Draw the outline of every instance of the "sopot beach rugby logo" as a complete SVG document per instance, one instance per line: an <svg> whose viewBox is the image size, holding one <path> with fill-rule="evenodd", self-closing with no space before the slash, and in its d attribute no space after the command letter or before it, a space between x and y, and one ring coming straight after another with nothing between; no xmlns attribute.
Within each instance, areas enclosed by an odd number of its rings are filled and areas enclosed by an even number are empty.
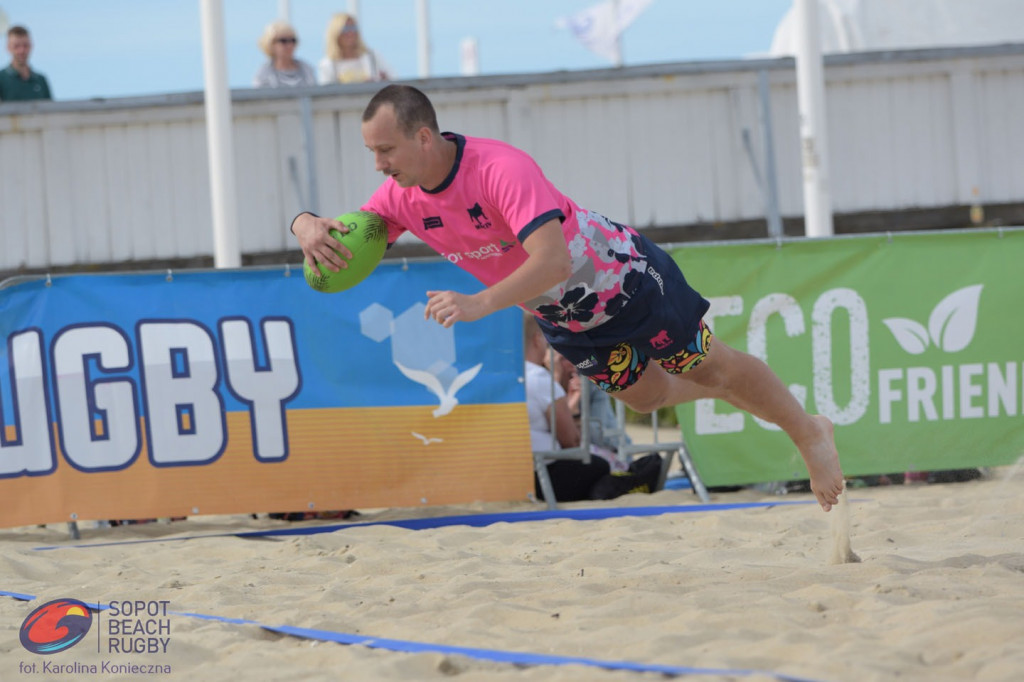
<svg viewBox="0 0 1024 682"><path fill-rule="evenodd" d="M90 608L82 602L74 599L58 599L46 603L32 611L25 619L20 629L20 641L25 649L35 654L48 655L67 650L79 643L90 630L93 620Z"/></svg>

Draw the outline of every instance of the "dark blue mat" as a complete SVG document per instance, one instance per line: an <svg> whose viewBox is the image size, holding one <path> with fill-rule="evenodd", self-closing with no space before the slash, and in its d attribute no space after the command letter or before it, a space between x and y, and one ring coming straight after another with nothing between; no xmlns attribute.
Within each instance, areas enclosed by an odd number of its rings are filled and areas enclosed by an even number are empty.
<svg viewBox="0 0 1024 682"><path fill-rule="evenodd" d="M812 500L800 501L786 501L631 507L614 507L478 514L355 523L302 526L263 530L117 541L94 543L44 546L33 548L37 550L47 550L112 546L226 537L248 538L320 534L355 528L378 526L390 526L413 530L422 530L461 525L475 527L483 527L499 523L533 522L551 520L569 520L588 521L629 516L640 517L679 513L719 511L794 505L817 504Z"/></svg>

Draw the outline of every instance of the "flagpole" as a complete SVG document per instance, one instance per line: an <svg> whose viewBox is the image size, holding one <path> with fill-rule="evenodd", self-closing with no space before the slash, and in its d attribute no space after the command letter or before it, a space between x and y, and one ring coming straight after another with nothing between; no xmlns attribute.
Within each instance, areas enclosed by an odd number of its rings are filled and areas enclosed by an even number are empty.
<svg viewBox="0 0 1024 682"><path fill-rule="evenodd" d="M833 225L828 167L827 131L825 109L825 90L818 17L818 0L795 0L798 37L796 55L797 86L804 187L805 235L811 237L825 237L833 235Z"/></svg>
<svg viewBox="0 0 1024 682"><path fill-rule="evenodd" d="M428 0L416 0L416 5L418 44L419 77L423 79L429 78L431 70L430 57L430 41Z"/></svg>
<svg viewBox="0 0 1024 682"><path fill-rule="evenodd" d="M237 214L236 192L231 115L231 100L228 82L224 38L224 24L222 0L200 0L204 83L204 104L207 136L213 225L214 263L216 268L232 268L240 266L241 260Z"/></svg>
<svg viewBox="0 0 1024 682"><path fill-rule="evenodd" d="M615 24L615 37L613 49L613 63L615 67L619 67L623 66L622 46L622 36L623 32L620 20L620 0L611 0L612 6L612 14Z"/></svg>

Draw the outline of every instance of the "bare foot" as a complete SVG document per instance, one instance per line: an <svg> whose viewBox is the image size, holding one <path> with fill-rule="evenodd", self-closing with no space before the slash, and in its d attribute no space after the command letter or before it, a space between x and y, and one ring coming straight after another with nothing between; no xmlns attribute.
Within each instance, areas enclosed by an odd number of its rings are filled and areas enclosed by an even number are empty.
<svg viewBox="0 0 1024 682"><path fill-rule="evenodd" d="M838 502L838 497L844 490L844 480L834 439L834 427L830 420L821 414L811 416L817 427L817 435L797 444L809 472L811 488L823 510L827 512Z"/></svg>

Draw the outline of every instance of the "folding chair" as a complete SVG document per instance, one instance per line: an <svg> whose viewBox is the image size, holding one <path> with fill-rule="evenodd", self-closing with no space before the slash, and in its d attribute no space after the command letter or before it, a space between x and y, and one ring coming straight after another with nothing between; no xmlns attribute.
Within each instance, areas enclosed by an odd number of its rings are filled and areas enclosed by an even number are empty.
<svg viewBox="0 0 1024 682"><path fill-rule="evenodd" d="M656 490L663 489L674 456L678 456L682 467L701 501L705 503L710 501L706 487L701 480L683 440L664 442L658 441L658 422L657 413L652 413L652 422L654 437L654 443L626 443L625 406L621 401L616 401L616 434L618 441L617 454L627 462L631 462L635 454L656 452L663 457ZM581 381L580 417L582 427L580 445L574 448L537 451L533 452L535 472L548 509L554 510L558 504L547 468L548 460L578 460L585 464L590 463L590 409L589 390L595 390L588 381ZM551 403L549 409L549 426L553 440L555 431L554 400L554 379L552 375L551 392ZM549 349L550 364L554 366L554 350Z"/></svg>
<svg viewBox="0 0 1024 682"><path fill-rule="evenodd" d="M574 448L543 450L533 452L535 470L548 510L555 510L557 502L547 467L548 460L576 460L588 465L591 457L590 450L590 436L588 428L581 428L581 440L580 445ZM581 424L589 424L589 381L581 381L581 387L580 414ZM553 445L555 441L555 435L554 389L555 381L552 373L550 392L551 399L548 412L549 426ZM554 349L549 349L550 364L554 367Z"/></svg>
<svg viewBox="0 0 1024 682"><path fill-rule="evenodd" d="M678 456L681 465L695 492L703 503L708 503L710 498L683 440L664 442L659 441L658 412L651 413L651 421L653 433L653 443L627 443L625 439L625 405L620 401L616 402L616 414L619 431L617 435L619 439L617 451L620 456L631 462L634 454L656 452L663 455L662 464L657 490L663 489L674 456Z"/></svg>

